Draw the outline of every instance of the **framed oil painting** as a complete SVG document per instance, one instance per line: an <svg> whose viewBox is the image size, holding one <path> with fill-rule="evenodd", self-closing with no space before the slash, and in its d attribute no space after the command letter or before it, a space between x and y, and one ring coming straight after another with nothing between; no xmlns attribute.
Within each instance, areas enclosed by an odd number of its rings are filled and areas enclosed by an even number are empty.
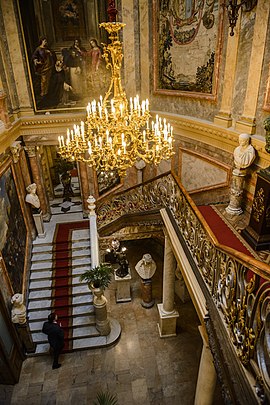
<svg viewBox="0 0 270 405"><path fill-rule="evenodd" d="M106 0L17 0L18 9L21 25L26 58L29 74L29 85L32 93L35 112L41 112L53 110L84 109L89 101L104 94L108 87L109 73L105 66L105 62L102 56L102 43L107 43L106 30L99 28L99 23L107 21Z"/></svg>
<svg viewBox="0 0 270 405"><path fill-rule="evenodd" d="M154 0L154 22L153 26L154 32L153 36L154 40L154 93L211 99L215 99L217 88L221 41L224 9L219 0Z"/></svg>
<svg viewBox="0 0 270 405"><path fill-rule="evenodd" d="M2 255L9 280L14 292L21 292L23 285L24 265L24 261L26 254L27 231L15 184L11 167L8 167L0 176L0 250Z"/></svg>

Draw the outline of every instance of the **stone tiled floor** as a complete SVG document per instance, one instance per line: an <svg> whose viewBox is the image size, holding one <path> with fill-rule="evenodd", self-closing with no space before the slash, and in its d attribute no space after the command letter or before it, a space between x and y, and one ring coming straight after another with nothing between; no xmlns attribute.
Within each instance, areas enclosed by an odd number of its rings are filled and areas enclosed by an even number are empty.
<svg viewBox="0 0 270 405"><path fill-rule="evenodd" d="M52 360L48 355L28 358L24 361L19 383L14 386L0 386L0 404L27 405L93 404L99 391L108 391L117 396L119 405L146 405L150 404L161 405L189 405L193 404L202 343L198 330L199 322L191 301L183 303L177 298L176 303L180 315L177 325L177 336L165 339L159 337L157 325L158 319L158 313L156 305L150 309L143 308L140 303L140 280L133 266L141 259L143 253L151 253L157 264L157 271L153 278L153 295L157 304L162 300L162 258L158 256L158 249L153 245L142 242L128 242L128 255L132 272L132 302L115 304L115 292L116 286L114 280L106 292L108 303L109 316L118 320L122 328L122 334L117 344L112 347L80 351L62 355L60 360L63 366L57 370L51 370ZM217 388L215 404L222 404L220 393Z"/></svg>

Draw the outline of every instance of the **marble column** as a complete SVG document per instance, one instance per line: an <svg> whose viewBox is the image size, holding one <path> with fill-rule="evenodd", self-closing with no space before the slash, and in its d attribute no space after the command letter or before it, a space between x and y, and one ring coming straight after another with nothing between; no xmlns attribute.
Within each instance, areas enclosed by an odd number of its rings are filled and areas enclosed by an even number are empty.
<svg viewBox="0 0 270 405"><path fill-rule="evenodd" d="M241 12L242 10L240 6L239 13L238 22L234 30L234 36L228 35L227 47L226 54L226 61L223 82L222 97L221 101L220 110L214 119L214 123L223 127L227 128L232 126L232 120L231 115L233 100L233 96L235 77L237 62L237 58L239 42L239 32L241 28L240 21L241 23ZM230 28L227 29L230 30Z"/></svg>
<svg viewBox="0 0 270 405"><path fill-rule="evenodd" d="M256 18L254 28L252 47L251 54L249 59L250 61L247 85L243 111L242 116L239 121L236 122L236 130L250 134L254 134L256 130L256 114L258 99L262 73L265 46L267 43L268 27L268 23L270 8L270 1L258 0L256 11Z"/></svg>
<svg viewBox="0 0 270 405"><path fill-rule="evenodd" d="M40 202L40 206L42 213L43 219L45 222L49 222L51 215L50 206L47 198L46 191L44 185L43 178L40 166L38 161L38 157L36 151L36 147L34 146L26 146L25 149L28 155L30 163L33 179L34 183L36 183L37 189L37 194L39 198Z"/></svg>
<svg viewBox="0 0 270 405"><path fill-rule="evenodd" d="M88 198L90 194L89 180L88 177L88 167L86 163L84 162L78 162L78 169L80 185L82 202L83 211L84 215L87 215L88 211Z"/></svg>
<svg viewBox="0 0 270 405"><path fill-rule="evenodd" d="M203 346L200 363L197 381L196 392L195 396L194 405L212 405L213 403L217 377L213 361L213 357L205 336L204 336L202 327L200 325L199 330L203 340Z"/></svg>
<svg viewBox="0 0 270 405"><path fill-rule="evenodd" d="M91 262L91 268L93 268L99 265L99 244L98 240L97 223L96 215L95 210L95 199L93 196L89 196L88 200L87 200L89 212L89 216L90 236L90 240Z"/></svg>
<svg viewBox="0 0 270 405"><path fill-rule="evenodd" d="M230 200L229 204L226 208L226 212L229 214L234 215L239 215L243 213L241 206L245 181L246 171L245 169L234 169L232 173L232 182L230 192Z"/></svg>
<svg viewBox="0 0 270 405"><path fill-rule="evenodd" d="M159 322L158 326L160 335L160 337L165 337L176 336L176 321L180 314L175 310L174 305L175 274L176 264L171 244L168 235L165 235L165 248L164 257L163 280L163 302L160 304L158 304L159 318Z"/></svg>

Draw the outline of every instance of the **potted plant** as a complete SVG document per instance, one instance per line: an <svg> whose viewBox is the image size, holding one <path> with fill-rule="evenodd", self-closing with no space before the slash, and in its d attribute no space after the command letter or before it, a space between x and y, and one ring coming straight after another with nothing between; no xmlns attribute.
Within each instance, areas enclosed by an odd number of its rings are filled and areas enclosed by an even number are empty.
<svg viewBox="0 0 270 405"><path fill-rule="evenodd" d="M107 317L107 311L106 304L107 306L107 301L103 294L104 289L109 285L113 271L112 266L108 263L101 263L101 264L90 269L86 271L80 275L80 281L86 281L90 290L92 290L93 294L93 302L95 310L96 320L96 328L102 336L106 336L110 333L111 329L110 323Z"/></svg>
<svg viewBox="0 0 270 405"><path fill-rule="evenodd" d="M108 263L101 263L100 265L96 266L95 267L85 271L85 272L80 275L80 281L85 281L89 284L88 285L91 290L95 289L99 289L103 291L106 287L107 288L111 281L111 275L112 277L113 270L112 266Z"/></svg>

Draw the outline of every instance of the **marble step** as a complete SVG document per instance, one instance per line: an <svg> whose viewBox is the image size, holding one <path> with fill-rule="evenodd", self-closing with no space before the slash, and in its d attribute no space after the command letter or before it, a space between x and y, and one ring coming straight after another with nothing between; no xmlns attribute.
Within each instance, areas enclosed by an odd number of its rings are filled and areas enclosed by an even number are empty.
<svg viewBox="0 0 270 405"><path fill-rule="evenodd" d="M31 280L30 283L29 288L29 292L35 291L39 291L47 289L51 289L53 285L53 283L57 278L60 282L60 280L63 279L63 285L72 286L76 287L81 285L81 286L86 285L88 284L84 281L80 282L80 276L76 274L69 276L69 282L67 283L65 282L66 276L57 276L49 278L35 280Z"/></svg>
<svg viewBox="0 0 270 405"><path fill-rule="evenodd" d="M30 280L36 280L47 279L52 277L53 269L36 269L35 271L31 271L30 278ZM72 266L70 273L73 275L78 275L89 269L90 269L90 263L85 264L76 266Z"/></svg>
<svg viewBox="0 0 270 405"><path fill-rule="evenodd" d="M71 336L75 336L73 337L84 336L86 333L86 326L95 326L95 317L92 313L92 315L86 315L79 317L69 317L70 326L65 328L64 326L63 330L70 329L76 329L77 331L76 333ZM29 327L32 334L35 333L41 333L44 322L48 320L46 319L37 321L31 322L29 322ZM80 328L83 328L83 332L81 335L79 334ZM65 318L61 317L61 321L62 323Z"/></svg>
<svg viewBox="0 0 270 405"><path fill-rule="evenodd" d="M72 330L72 332L71 337L67 337L67 329L63 328L66 333L65 334L65 340L68 341L73 340L73 338L79 339L82 338L88 337L99 336L100 335L95 326L93 325L85 325L75 328L68 328ZM33 332L32 334L32 338L34 343L46 343L48 340L47 335L40 331L41 332Z"/></svg>
<svg viewBox="0 0 270 405"><path fill-rule="evenodd" d="M81 229L77 230L75 228L72 232L72 237L70 241L71 243L74 242L78 242L89 239L90 237L89 228L83 228L85 229ZM55 242L54 239L48 241L37 238L33 241L33 245L36 246L43 246L52 245L52 246L56 245L62 242ZM83 221L81 220L87 221L87 219L80 219L79 222ZM62 222L65 223L69 223L67 222Z"/></svg>
<svg viewBox="0 0 270 405"><path fill-rule="evenodd" d="M54 266L56 265L51 261L40 261L32 263L31 267L31 271L40 270L46 270L62 266L67 267L66 263L65 263L67 259L59 259L59 263L58 266ZM90 258L90 254L88 255L80 256L69 258L70 262L72 258L72 262L69 267L72 267L80 265L90 264L91 262Z"/></svg>
<svg viewBox="0 0 270 405"><path fill-rule="evenodd" d="M80 294L91 294L91 292L88 287L87 284L83 283L80 285L75 285L70 284L63 287L59 286L57 287L53 287L50 290L46 289L35 290L30 291L28 299L30 303L33 300L51 298L52 296L52 292L57 289L60 293L61 289L70 288L72 291L72 293L67 295L69 296L74 296ZM60 296L63 297L68 294L64 294Z"/></svg>
<svg viewBox="0 0 270 405"><path fill-rule="evenodd" d="M75 249L73 249L70 251L66 249L60 252L58 252L60 256L64 254L65 254L66 257L60 257L59 256L58 260L66 260L72 258L72 260L84 256L90 256L90 246L86 247L82 247ZM38 253L33 255L31 260L32 264L40 263L50 261L54 260L53 259L53 254L51 253ZM67 252L69 252L69 255L66 255Z"/></svg>
<svg viewBox="0 0 270 405"><path fill-rule="evenodd" d="M96 348L100 348L108 346L113 343L114 343L114 339L111 343L110 340L107 336L94 336L90 337L85 337L77 339L73 339L72 342L72 351L87 349ZM27 357L31 357L39 355L48 355L50 350L50 347L48 343L43 343L39 344L39 342L36 347L36 352L33 354L28 354Z"/></svg>
<svg viewBox="0 0 270 405"><path fill-rule="evenodd" d="M64 243L59 243L61 244L51 244L37 245L33 247L32 252L32 260L40 255L46 254L48 255L50 254L52 258L52 254L56 252L66 251L67 250ZM81 250L82 249L90 249L90 239L81 239L83 240L72 242L71 247L72 251L76 251L77 252Z"/></svg>
<svg viewBox="0 0 270 405"><path fill-rule="evenodd" d="M54 298L54 306L55 310L59 310L60 308L67 307L71 307L77 305L86 305L92 302L92 296L90 292L90 290L88 293L75 295L64 295L60 297ZM32 299L28 301L28 312L31 310L52 309L52 297L48 297L41 300L39 299ZM68 297L72 298L72 302L68 304L62 305L59 303L64 297Z"/></svg>
<svg viewBox="0 0 270 405"><path fill-rule="evenodd" d="M97 335L99 336L86 337L74 339L72 341L72 351L86 349L96 348L108 346L108 340L106 336L101 336ZM48 343L47 342L45 343L38 343L36 347L36 352L33 354L28 354L27 357L33 357L39 355L48 355L50 352L50 347Z"/></svg>
<svg viewBox="0 0 270 405"><path fill-rule="evenodd" d="M91 325L91 326L95 325L95 318L94 314L90 314L92 315L76 316L72 316L68 318L71 323L73 328L81 327L82 326L87 325ZM30 331L33 333L36 333L42 330L43 325L46 320L47 322L47 317L43 319L37 321L33 321L29 322ZM61 317L61 322L67 318Z"/></svg>
<svg viewBox="0 0 270 405"><path fill-rule="evenodd" d="M92 303L91 298L90 300L86 305L82 304L75 306L72 307L72 315L74 318L77 317L83 317L87 315L93 315L94 313L94 307ZM50 314L52 307L45 309L36 309L28 310L28 314L29 322L33 322L43 320L43 321L47 320L49 314ZM58 313L62 310L58 309ZM63 318L65 317L61 317L61 319Z"/></svg>

